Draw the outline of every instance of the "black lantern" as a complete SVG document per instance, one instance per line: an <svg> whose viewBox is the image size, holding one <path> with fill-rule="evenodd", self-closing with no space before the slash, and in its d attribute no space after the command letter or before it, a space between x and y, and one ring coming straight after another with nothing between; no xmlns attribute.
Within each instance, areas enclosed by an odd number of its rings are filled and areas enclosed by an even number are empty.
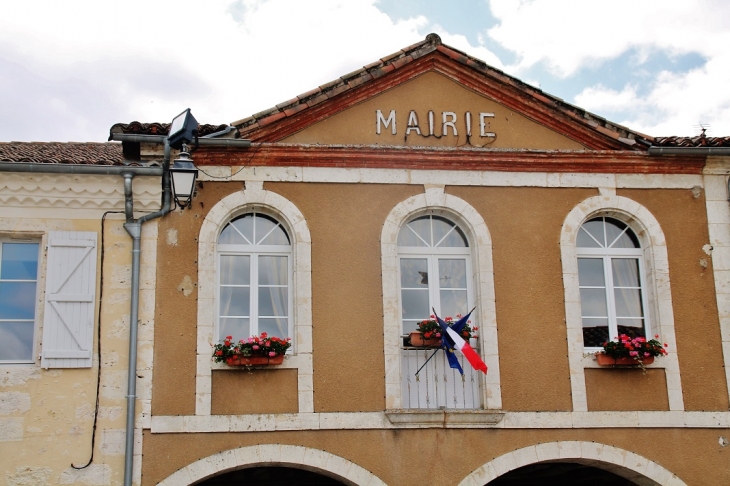
<svg viewBox="0 0 730 486"><path fill-rule="evenodd" d="M182 209L190 205L194 190L198 171L195 167L187 151L187 147L183 145L182 150L170 168L173 195L176 202Z"/></svg>

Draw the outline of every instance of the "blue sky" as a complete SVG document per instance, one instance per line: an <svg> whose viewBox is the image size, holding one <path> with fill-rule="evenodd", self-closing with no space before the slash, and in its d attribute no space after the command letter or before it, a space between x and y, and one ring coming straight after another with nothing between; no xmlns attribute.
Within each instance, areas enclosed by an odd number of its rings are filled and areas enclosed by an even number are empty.
<svg viewBox="0 0 730 486"><path fill-rule="evenodd" d="M453 0L447 1L379 0L176 0L128 0L122 9L94 0L29 0L4 5L0 29L0 141L103 141L112 123L166 121L188 106L202 123L230 123L277 104L425 38L432 31L446 43L547 92L629 128L652 135L697 135L701 124L714 136L730 135L730 53L730 2L719 0ZM185 28L190 42L179 50L173 40Z"/></svg>

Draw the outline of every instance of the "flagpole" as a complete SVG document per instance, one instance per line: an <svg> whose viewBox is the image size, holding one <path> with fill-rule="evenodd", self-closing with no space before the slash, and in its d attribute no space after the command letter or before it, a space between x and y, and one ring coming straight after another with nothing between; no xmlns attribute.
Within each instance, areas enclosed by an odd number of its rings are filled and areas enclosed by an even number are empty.
<svg viewBox="0 0 730 486"><path fill-rule="evenodd" d="M423 364L420 368L416 371L415 376L418 376L419 373L428 362L438 352L441 348L437 348L434 352Z"/></svg>

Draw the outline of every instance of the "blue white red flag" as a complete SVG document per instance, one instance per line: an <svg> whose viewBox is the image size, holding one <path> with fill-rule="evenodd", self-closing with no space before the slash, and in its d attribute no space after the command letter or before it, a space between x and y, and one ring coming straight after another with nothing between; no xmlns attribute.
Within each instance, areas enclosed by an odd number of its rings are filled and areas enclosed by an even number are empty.
<svg viewBox="0 0 730 486"><path fill-rule="evenodd" d="M471 311L456 322L451 327L438 316L434 309L434 314L442 329L442 345L444 345L444 349L451 368L458 369L463 376L463 371L453 351L454 349L458 349L469 362L474 369L487 373L487 367L476 351L459 334L468 321L469 317L473 311Z"/></svg>

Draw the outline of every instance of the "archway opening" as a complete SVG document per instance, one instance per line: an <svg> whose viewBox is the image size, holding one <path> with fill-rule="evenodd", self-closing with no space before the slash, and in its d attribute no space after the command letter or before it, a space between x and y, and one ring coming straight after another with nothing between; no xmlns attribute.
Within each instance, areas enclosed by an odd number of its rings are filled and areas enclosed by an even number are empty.
<svg viewBox="0 0 730 486"><path fill-rule="evenodd" d="M533 464L513 470L488 483L488 486L531 486L537 484L544 486L582 486L588 484L592 486L635 486L635 483L614 473L599 468L577 463L551 462Z"/></svg>
<svg viewBox="0 0 730 486"><path fill-rule="evenodd" d="M197 484L200 486L216 486L247 485L268 486L342 486L345 484L332 478L314 472L301 469L286 467L253 467L230 472L210 478Z"/></svg>

